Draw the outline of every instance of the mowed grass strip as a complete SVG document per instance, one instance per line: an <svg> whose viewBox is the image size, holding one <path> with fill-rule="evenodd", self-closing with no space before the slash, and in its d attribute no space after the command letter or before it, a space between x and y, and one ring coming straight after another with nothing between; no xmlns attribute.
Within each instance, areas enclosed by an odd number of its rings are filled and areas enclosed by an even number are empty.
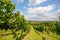
<svg viewBox="0 0 60 40"><path fill-rule="evenodd" d="M42 40L42 39L34 30L32 26L31 25L31 29L29 33L23 40Z"/></svg>

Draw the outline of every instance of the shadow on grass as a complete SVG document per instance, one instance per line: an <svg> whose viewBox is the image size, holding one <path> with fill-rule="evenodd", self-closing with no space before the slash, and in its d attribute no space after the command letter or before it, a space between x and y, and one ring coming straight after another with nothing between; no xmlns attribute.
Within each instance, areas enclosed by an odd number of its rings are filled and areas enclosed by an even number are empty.
<svg viewBox="0 0 60 40"><path fill-rule="evenodd" d="M6 34L1 34L0 36L6 36L11 34L13 33L10 33Z"/></svg>

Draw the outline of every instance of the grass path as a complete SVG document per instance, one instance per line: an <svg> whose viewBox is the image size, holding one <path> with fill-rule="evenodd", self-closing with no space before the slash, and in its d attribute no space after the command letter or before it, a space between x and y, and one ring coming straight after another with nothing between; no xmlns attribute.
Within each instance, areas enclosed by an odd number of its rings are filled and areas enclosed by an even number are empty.
<svg viewBox="0 0 60 40"><path fill-rule="evenodd" d="M52 37L47 34L45 34L41 32L39 32L39 36L35 31L34 28L31 26L30 32L26 35L28 36L25 36L23 40L59 40L57 39ZM43 39L44 36L45 39Z"/></svg>
<svg viewBox="0 0 60 40"><path fill-rule="evenodd" d="M42 40L42 39L34 30L32 26L31 27L29 34L27 34L27 36L22 40Z"/></svg>

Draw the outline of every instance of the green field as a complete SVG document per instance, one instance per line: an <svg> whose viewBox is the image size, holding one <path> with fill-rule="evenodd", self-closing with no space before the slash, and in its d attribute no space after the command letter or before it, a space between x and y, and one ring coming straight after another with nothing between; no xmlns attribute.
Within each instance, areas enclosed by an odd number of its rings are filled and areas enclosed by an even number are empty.
<svg viewBox="0 0 60 40"><path fill-rule="evenodd" d="M31 26L30 32L25 36L24 37L22 40L45 40L43 39L48 40L60 40L60 36L58 36L54 33L47 34L46 32L42 33L42 32L37 31ZM11 33L11 30L6 30L8 31L2 30L0 30L0 34L0 40L14 40L13 37L13 35L11 34L8 33ZM1 36L2 35L4 34L8 34L10 35L7 35ZM17 33L16 31L16 34L20 32L19 30ZM19 38L18 40L20 40Z"/></svg>

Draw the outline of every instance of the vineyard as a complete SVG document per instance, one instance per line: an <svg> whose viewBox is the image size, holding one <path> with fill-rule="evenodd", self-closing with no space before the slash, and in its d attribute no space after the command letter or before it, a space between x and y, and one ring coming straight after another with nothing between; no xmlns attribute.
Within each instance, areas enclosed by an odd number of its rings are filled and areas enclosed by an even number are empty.
<svg viewBox="0 0 60 40"><path fill-rule="evenodd" d="M22 16L20 11L16 11L15 13L15 9L16 5L11 2L11 0L0 0L0 40L60 40L60 22L56 21L50 22L47 21L47 22L38 21L40 22L36 21L29 21L25 19L24 15L23 14Z"/></svg>
<svg viewBox="0 0 60 40"><path fill-rule="evenodd" d="M60 22L29 22L30 26L30 30L29 28L30 31L28 33L24 32L23 32L21 36L21 30L15 31L14 33L16 34L10 33L13 31L9 29L7 30L2 29L4 30L0 30L0 37L1 35L0 39L3 40L15 40L13 38L15 34L16 38L15 36L16 40L60 40L60 29L59 28L55 28L55 27L60 27L60 26L59 26ZM44 26L43 27L43 25L44 25ZM57 25L58 26L56 26L56 25Z"/></svg>

